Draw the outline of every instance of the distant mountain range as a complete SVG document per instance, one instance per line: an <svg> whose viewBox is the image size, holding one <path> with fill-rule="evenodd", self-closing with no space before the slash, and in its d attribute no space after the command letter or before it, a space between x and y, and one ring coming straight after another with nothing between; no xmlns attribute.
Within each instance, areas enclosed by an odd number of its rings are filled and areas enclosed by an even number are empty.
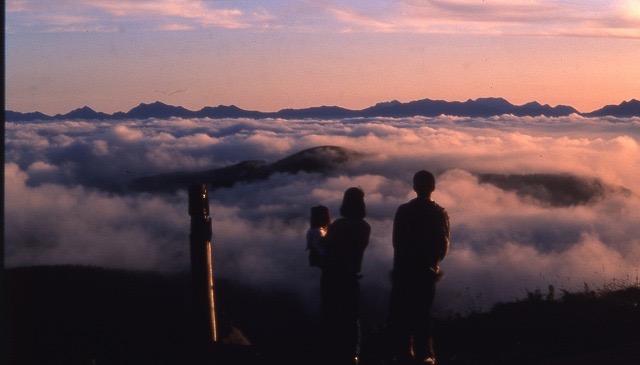
<svg viewBox="0 0 640 365"><path fill-rule="evenodd" d="M332 119L366 117L392 117L433 116L446 115L466 117L488 117L507 114L518 116L539 116L556 117L577 114L589 117L611 116L618 117L629 117L640 116L640 101L635 99L625 101L618 105L609 105L589 113L581 113L572 107L563 105L553 106L532 102L521 105L514 105L502 98L481 98L462 102L425 99L403 103L398 101L383 102L361 110L352 110L336 106L325 106L297 109L285 109L275 112L265 112L245 110L233 105L227 106L205 107L197 111L192 111L180 106L168 105L158 101L150 104L142 103L127 112L118 112L110 114L95 111L87 106L76 109L68 113L51 116L38 112L21 113L5 109L5 122L66 119L103 120L110 119L114 120L158 118L210 118L214 119L229 118L246 118L259 119L268 118L291 119Z"/></svg>

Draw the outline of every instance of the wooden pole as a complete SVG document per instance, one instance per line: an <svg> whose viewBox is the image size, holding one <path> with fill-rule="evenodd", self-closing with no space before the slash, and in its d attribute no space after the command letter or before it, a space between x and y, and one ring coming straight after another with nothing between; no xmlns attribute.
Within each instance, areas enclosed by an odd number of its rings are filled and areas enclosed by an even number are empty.
<svg viewBox="0 0 640 365"><path fill-rule="evenodd" d="M215 309L214 286L212 256L212 226L206 185L191 185L189 189L189 214L191 218L190 241L191 275L191 283L193 296L195 320L194 325L197 337L209 343L217 342L217 333Z"/></svg>

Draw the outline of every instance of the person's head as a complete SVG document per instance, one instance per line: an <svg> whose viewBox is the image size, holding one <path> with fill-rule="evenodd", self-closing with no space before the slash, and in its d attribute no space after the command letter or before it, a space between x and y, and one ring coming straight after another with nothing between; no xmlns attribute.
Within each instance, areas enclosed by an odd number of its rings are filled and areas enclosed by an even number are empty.
<svg viewBox="0 0 640 365"><path fill-rule="evenodd" d="M359 188L355 187L351 187L345 191L342 203L340 208L340 212L341 216L348 218L356 218L361 219L366 216L366 211L364 199L364 192Z"/></svg>
<svg viewBox="0 0 640 365"><path fill-rule="evenodd" d="M418 196L429 196L435 189L435 177L431 172L424 170L416 172L413 178L413 188Z"/></svg>
<svg viewBox="0 0 640 365"><path fill-rule="evenodd" d="M329 210L326 206L320 205L311 208L310 221L310 227L325 227L329 225L331 220Z"/></svg>

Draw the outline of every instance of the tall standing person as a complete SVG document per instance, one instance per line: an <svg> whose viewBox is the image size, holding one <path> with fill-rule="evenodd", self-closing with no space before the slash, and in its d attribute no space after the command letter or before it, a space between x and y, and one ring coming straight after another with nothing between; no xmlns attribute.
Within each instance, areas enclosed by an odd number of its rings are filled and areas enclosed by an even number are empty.
<svg viewBox="0 0 640 365"><path fill-rule="evenodd" d="M360 274L364 252L369 242L371 227L364 219L366 215L364 193L361 189L353 187L345 191L340 210L341 217L335 220L329 227L324 240L326 250L322 266L321 286L322 308L322 314L325 331L324 337L327 342L326 363L335 364L357 364L359 360L360 329L359 324L359 301L360 289L359 284Z"/></svg>
<svg viewBox="0 0 640 365"><path fill-rule="evenodd" d="M436 285L442 276L440 269L440 263L448 252L450 239L449 217L445 209L431 199L432 193L435 189L435 176L431 173L422 169L413 176L413 189L418 197L398 207L394 220L392 238L394 253L391 293L388 324L393 357L398 363L416 362L427 364L436 364L432 338L431 311L436 292Z"/></svg>

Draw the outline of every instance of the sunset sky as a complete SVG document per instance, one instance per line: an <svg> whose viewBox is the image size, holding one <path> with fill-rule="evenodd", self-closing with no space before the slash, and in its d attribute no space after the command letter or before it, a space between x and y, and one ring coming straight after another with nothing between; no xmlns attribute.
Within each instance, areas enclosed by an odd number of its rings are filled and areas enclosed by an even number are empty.
<svg viewBox="0 0 640 365"><path fill-rule="evenodd" d="M571 105L583 113L640 96L640 0L593 1L589 0L481 0L259 1L205 1L7 0L5 7L5 109L23 112L66 113L83 105L107 113L129 110L140 103L159 101L196 110L205 106L236 105L245 109L267 111L332 104L356 110L394 99L404 102L428 98L461 101L483 97L503 97L516 105L532 101L553 105Z"/></svg>

